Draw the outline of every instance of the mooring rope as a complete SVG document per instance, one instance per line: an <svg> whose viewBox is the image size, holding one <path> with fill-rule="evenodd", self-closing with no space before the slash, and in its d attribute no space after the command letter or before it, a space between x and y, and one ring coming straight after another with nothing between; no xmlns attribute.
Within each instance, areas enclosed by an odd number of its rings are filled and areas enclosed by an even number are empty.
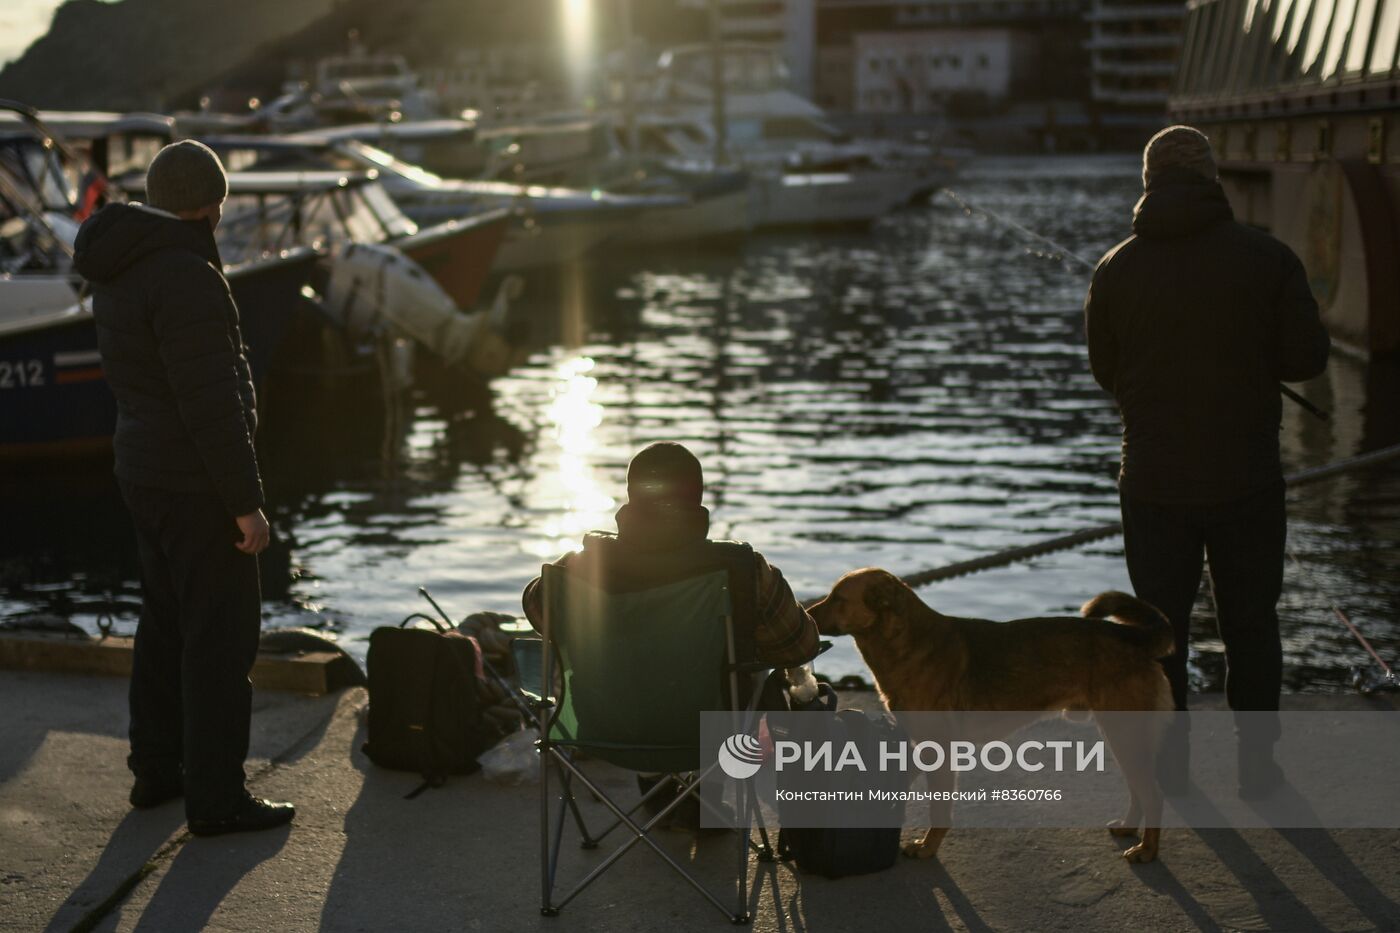
<svg viewBox="0 0 1400 933"><path fill-rule="evenodd" d="M1122 522L1103 525L968 560L902 576L909 586L917 588L931 583L1028 560L1041 555L1074 547L1111 537L1122 532ZM1322 481L1350 471L1376 465L1400 458L1400 443L1391 446L1323 465L1294 472L1284 477L1288 486L1297 486ZM1323 593L1331 612L1349 631L1379 666L1384 675L1382 681L1359 687L1367 695L1379 689L1393 690L1400 686L1400 680L1343 610ZM1286 552L1289 559L1302 576L1306 577L1320 593L1324 591L1306 570L1290 547Z"/></svg>
<svg viewBox="0 0 1400 933"><path fill-rule="evenodd" d="M1091 528L979 557L905 575L901 577L912 588L980 571L1002 567L1028 560L1041 555L1075 547L1112 537L1122 532L1121 521ZM1391 461L1400 458L1400 443L1388 447L1288 474L1284 479L1289 486L1300 486L1325 480L1343 473Z"/></svg>

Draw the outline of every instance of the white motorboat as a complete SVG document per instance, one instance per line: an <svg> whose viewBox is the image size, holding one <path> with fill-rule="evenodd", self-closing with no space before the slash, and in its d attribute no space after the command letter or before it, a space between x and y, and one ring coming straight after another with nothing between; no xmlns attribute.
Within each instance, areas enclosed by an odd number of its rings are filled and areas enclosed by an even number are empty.
<svg viewBox="0 0 1400 933"><path fill-rule="evenodd" d="M786 88L786 71L777 52L765 45L733 44L724 46L724 138L719 140L714 121L715 109L713 71L716 56L710 46L692 46L669 50L661 57L656 74L634 116L642 154L681 162L691 167L713 163L719 152L753 175L754 226L818 225L868 222L946 182L952 165L927 146L874 140L852 139L826 122L823 110Z"/></svg>
<svg viewBox="0 0 1400 933"><path fill-rule="evenodd" d="M636 242L639 236L652 243L706 237L748 229L747 202L742 183L717 184L709 177L684 186L656 183L634 193L619 193L599 187L581 188L492 180L444 178L365 141L362 134L349 134L338 129L272 137L218 137L205 140L215 148L228 154L232 163L266 167L310 163L356 173L373 172L377 182L415 223L430 224L467 220L486 211L508 209L512 219L495 259L494 272L510 273L575 261L604 241Z"/></svg>
<svg viewBox="0 0 1400 933"><path fill-rule="evenodd" d="M532 235L543 240L529 249L535 253L549 243L550 231L585 199L615 215L621 209L632 209L619 223L610 223L606 242L633 247L736 237L752 229L747 174L734 168L687 167L628 154L613 120L598 118L566 118L480 130L473 141L482 153L479 172L486 181L443 179L411 169L413 182L429 181L438 192L390 187L409 213L426 212L428 202L450 203L454 192L490 192L492 197L506 195L530 212L544 228ZM356 161L364 167L373 164L385 175L397 169L379 156L367 164L362 150ZM588 241L580 230L566 232L567 243L576 247ZM500 268L508 268L515 245L508 241Z"/></svg>
<svg viewBox="0 0 1400 933"><path fill-rule="evenodd" d="M507 224L507 211L490 211L421 229L401 211L371 172L229 172L229 194L217 235L222 256L233 261L253 260L297 247L315 249L322 258L323 276L321 309L333 322L357 338L382 334L412 340L451 366L464 363L483 378L500 374L501 368L478 369L481 362L502 359L495 346L506 334L502 316L476 310ZM133 194L144 189L144 179L123 179ZM478 354L472 343L493 345Z"/></svg>

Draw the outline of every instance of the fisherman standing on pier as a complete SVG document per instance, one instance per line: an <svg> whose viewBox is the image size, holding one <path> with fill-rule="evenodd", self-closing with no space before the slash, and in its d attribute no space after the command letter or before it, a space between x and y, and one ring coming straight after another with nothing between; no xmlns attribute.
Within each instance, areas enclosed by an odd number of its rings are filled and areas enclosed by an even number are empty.
<svg viewBox="0 0 1400 933"><path fill-rule="evenodd" d="M252 381L235 307L213 237L229 187L223 168L214 152L191 140L162 148L148 168L148 205L110 204L85 222L76 240L75 268L94 286L93 309L104 373L118 401L118 419L114 437L115 473L134 523L142 574L142 612L136 635L130 694L130 767L135 776L129 802L142 809L184 796L188 826L196 836L265 829L290 822L294 807L253 798L244 787L251 712L250 672L256 656L261 620L258 556L270 537L254 443L256 412Z"/></svg>
<svg viewBox="0 0 1400 933"><path fill-rule="evenodd" d="M1132 236L1106 254L1096 269L1085 307L1089 358L1094 378L1117 399L1123 424L1120 494L1128 572L1137 595L1166 612L1175 630L1176 652L1163 661L1177 710L1186 709L1189 622L1206 555L1227 667L1226 698L1235 711L1278 710L1282 678L1282 654L1276 605L1281 592L1286 530L1284 487L1278 440L1281 417L1280 381L1303 381L1323 373L1331 346L1299 258L1272 236L1237 223L1221 186L1208 139L1193 127L1173 126L1152 137L1143 153L1144 194L1135 208ZM1276 717L1240 718L1239 782L1242 796L1266 795L1282 778L1271 754L1278 734ZM1184 730L1178 728L1164 758L1163 782L1169 791L1184 785L1187 767Z"/></svg>

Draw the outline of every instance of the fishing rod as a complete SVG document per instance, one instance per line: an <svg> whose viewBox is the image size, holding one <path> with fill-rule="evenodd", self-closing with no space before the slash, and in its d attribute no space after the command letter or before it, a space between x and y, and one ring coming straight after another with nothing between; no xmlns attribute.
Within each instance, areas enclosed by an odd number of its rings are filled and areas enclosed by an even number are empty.
<svg viewBox="0 0 1400 933"><path fill-rule="evenodd" d="M1383 677L1366 680L1360 669L1354 669L1352 678L1354 687L1364 695L1371 695L1378 692L1400 692L1400 681L1390 666L1381 657L1369 641L1341 608L1329 599L1329 607L1335 618L1345 626L1380 668L1383 673ZM1309 579L1320 592L1324 592L1312 575L1299 560L1292 548L1287 548L1287 556L1299 574Z"/></svg>
<svg viewBox="0 0 1400 933"><path fill-rule="evenodd" d="M1073 260L1091 270L1095 269L1097 264L1049 238L1030 229L1016 221L985 208L972 204L951 189L945 187L939 192L946 195L956 203L968 214L980 214L1052 249L1054 253L1035 253L1043 258ZM1331 422L1331 415L1285 384L1280 383L1279 387L1281 394L1314 416L1326 422Z"/></svg>

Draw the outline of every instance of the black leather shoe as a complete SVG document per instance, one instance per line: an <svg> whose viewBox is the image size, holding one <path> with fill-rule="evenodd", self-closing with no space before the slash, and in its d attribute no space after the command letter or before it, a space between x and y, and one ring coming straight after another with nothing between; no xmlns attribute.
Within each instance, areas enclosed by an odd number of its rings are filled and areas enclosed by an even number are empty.
<svg viewBox="0 0 1400 933"><path fill-rule="evenodd" d="M190 832L197 836L213 836L231 833L261 831L288 824L295 816L295 807L290 803L269 801L247 795L234 815L224 819L210 820L189 819L188 824Z"/></svg>
<svg viewBox="0 0 1400 933"><path fill-rule="evenodd" d="M177 775L137 776L129 793L129 801L132 807L139 809L149 809L182 797L184 793L182 776Z"/></svg>

